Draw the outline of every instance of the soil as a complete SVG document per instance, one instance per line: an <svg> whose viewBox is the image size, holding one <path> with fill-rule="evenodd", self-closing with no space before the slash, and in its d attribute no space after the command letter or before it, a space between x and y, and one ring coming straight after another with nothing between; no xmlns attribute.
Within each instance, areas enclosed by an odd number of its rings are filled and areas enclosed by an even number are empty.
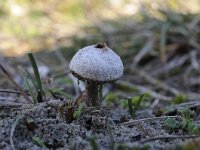
<svg viewBox="0 0 200 150"><path fill-rule="evenodd" d="M154 111L150 109L145 109L136 113L136 118L132 119L128 111L124 109L119 105L111 106L110 108L94 109L90 111L86 111L80 115L80 117L70 122L63 118L59 112L59 107L63 105L63 101L57 100L52 100L36 104L9 104L6 106L5 104L0 107L0 149L5 150L16 149L29 150L52 149L64 150L69 149L73 149L77 150L84 149L95 149L95 142L100 150L117 148L122 150L122 144L127 147L131 148L136 147L146 150L147 149L157 150L158 149L177 149L177 143L180 145L184 143L185 139L183 138L168 139L146 140L148 139L159 136L183 135L185 131L181 129L171 130L167 129L163 124L163 121L167 118L148 120L139 121L128 126L121 123L145 118L150 118L155 117ZM194 120L197 124L199 118L200 110L199 106L194 109ZM172 110L178 109L185 105L182 104L171 107ZM200 138L194 138L196 139L191 141L199 141Z"/></svg>

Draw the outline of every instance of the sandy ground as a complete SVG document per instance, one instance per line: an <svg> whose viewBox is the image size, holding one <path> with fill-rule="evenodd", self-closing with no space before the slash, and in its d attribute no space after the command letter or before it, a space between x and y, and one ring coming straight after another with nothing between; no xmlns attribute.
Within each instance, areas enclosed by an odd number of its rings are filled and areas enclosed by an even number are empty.
<svg viewBox="0 0 200 150"><path fill-rule="evenodd" d="M17 105L5 105L0 107L0 149L4 150L17 149L28 150L51 149L57 149L61 150L72 149L95 149L95 142L99 149L119 149L123 147L129 148L137 147L145 150L148 149L174 149L188 139L181 138L156 140L146 141L150 138L161 136L185 135L184 131L180 129L174 130L175 131L164 128L163 121L167 118L165 117L160 119L146 120L143 118L151 118L156 116L148 109L137 112L135 120L132 119L127 111L119 106L114 106L109 109L102 108L101 110L95 110L84 112L78 119L74 120L70 123L60 116L59 111L58 111L63 102L58 100L51 100L51 101L40 103L36 105L31 104ZM199 117L199 107L195 111L197 120ZM135 121L140 120L128 126L125 122ZM194 141L200 141L197 137Z"/></svg>

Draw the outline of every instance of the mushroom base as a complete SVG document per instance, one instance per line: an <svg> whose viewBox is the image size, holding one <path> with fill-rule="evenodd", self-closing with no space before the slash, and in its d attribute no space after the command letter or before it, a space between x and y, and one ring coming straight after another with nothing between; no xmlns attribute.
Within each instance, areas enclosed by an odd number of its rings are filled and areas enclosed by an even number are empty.
<svg viewBox="0 0 200 150"><path fill-rule="evenodd" d="M86 86L87 95L86 104L88 106L100 106L101 102L100 98L101 92L100 90L99 92L99 86L100 84L93 82L88 82Z"/></svg>

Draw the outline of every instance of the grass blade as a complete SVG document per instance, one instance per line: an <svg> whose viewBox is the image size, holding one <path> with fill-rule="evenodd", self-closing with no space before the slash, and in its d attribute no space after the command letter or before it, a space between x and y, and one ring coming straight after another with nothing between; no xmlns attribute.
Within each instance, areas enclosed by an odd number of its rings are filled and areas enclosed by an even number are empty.
<svg viewBox="0 0 200 150"><path fill-rule="evenodd" d="M136 104L135 105L133 104L132 99L133 98L129 97L127 98L128 102L129 112L132 117L135 117L135 114L138 109L143 98L145 94L144 94L140 95L140 96ZM134 109L133 107L134 106Z"/></svg>
<svg viewBox="0 0 200 150"><path fill-rule="evenodd" d="M92 148L92 150L99 150L98 146L96 142L96 139L93 137L89 137L88 139Z"/></svg>
<svg viewBox="0 0 200 150"><path fill-rule="evenodd" d="M132 117L133 115L133 111L134 113L133 107L132 98L130 96L128 99L127 97L128 102L129 112Z"/></svg>
<svg viewBox="0 0 200 150"><path fill-rule="evenodd" d="M34 103L36 104L37 102L37 100L33 92L32 91L29 83L27 77L24 77L25 82L27 87L28 87L29 93L30 93Z"/></svg>
<svg viewBox="0 0 200 150"><path fill-rule="evenodd" d="M162 25L161 29L160 40L160 46L161 58L162 62L166 63L167 59L166 43L167 39L167 31L169 27L169 24L167 23L163 25Z"/></svg>
<svg viewBox="0 0 200 150"><path fill-rule="evenodd" d="M141 102L142 102L142 100L145 94L141 94L143 95L140 95L139 99L136 104L133 110L133 115L135 118L135 114L139 107Z"/></svg>
<svg viewBox="0 0 200 150"><path fill-rule="evenodd" d="M44 90L43 89L41 80L37 65L34 57L32 53L28 53L28 56L33 69L35 78L36 80L37 85L38 89L37 91L41 91L41 92L44 97Z"/></svg>
<svg viewBox="0 0 200 150"><path fill-rule="evenodd" d="M30 79L32 83L33 84L35 89L37 90L38 89L37 84L34 79L30 73L26 68L25 70L27 79Z"/></svg>

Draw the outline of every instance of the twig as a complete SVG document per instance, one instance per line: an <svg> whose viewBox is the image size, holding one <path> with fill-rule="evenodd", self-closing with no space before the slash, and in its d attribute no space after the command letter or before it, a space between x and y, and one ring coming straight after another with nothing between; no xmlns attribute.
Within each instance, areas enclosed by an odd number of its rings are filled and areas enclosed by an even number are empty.
<svg viewBox="0 0 200 150"><path fill-rule="evenodd" d="M18 91L7 89L0 89L0 92L5 93L3 92L7 93L20 94L22 94ZM28 93L26 93L26 95L31 95Z"/></svg>
<svg viewBox="0 0 200 150"><path fill-rule="evenodd" d="M177 56L172 60L165 65L158 69L155 69L157 70L151 72L151 76L156 76L168 73L170 70L177 69L177 68L182 66L190 57L187 53L186 55L180 56L182 57L178 56Z"/></svg>
<svg viewBox="0 0 200 150"><path fill-rule="evenodd" d="M139 52L134 58L130 66L131 66L131 68L136 66L145 55L145 54L151 50L152 50L153 42L153 41L154 40L150 39Z"/></svg>
<svg viewBox="0 0 200 150"><path fill-rule="evenodd" d="M165 119L170 118L180 118L180 116L164 116L160 117L157 117L147 118L135 120L122 123L121 125L129 126L139 122L148 121L152 121Z"/></svg>
<svg viewBox="0 0 200 150"><path fill-rule="evenodd" d="M200 78L196 77L198 78L186 78L186 81L185 81L187 85L194 86L195 85L199 85L200 83Z"/></svg>
<svg viewBox="0 0 200 150"><path fill-rule="evenodd" d="M19 103L8 101L7 100L3 101L0 100L0 109L2 110L3 109L14 108L18 108L22 106L23 104L24 103ZM9 100L10 100L10 99L9 98Z"/></svg>
<svg viewBox="0 0 200 150"><path fill-rule="evenodd" d="M10 133L10 143L13 150L15 150L14 142L13 141L13 137L16 126L20 118L18 116L12 126Z"/></svg>
<svg viewBox="0 0 200 150"><path fill-rule="evenodd" d="M134 87L138 88L141 92L150 94L151 96L157 99L164 101L168 101L168 102L172 100L173 98L169 96L167 96L160 94L159 93L152 90L144 86L138 86L138 85Z"/></svg>
<svg viewBox="0 0 200 150"><path fill-rule="evenodd" d="M187 102L176 105L173 105L169 107L166 107L166 110L168 111L164 112L163 111L163 115L167 115L173 113L171 112L176 112L178 110L185 108L194 109L200 106L200 102L198 101L190 101L192 102Z"/></svg>
<svg viewBox="0 0 200 150"><path fill-rule="evenodd" d="M126 88L133 88L137 89L137 90L142 92L143 93L147 93L151 95L153 97L157 99L163 100L164 101L168 101L168 102L172 100L172 97L167 96L159 94L160 93L154 92L154 91L150 89L145 86L143 86L132 84L129 82L122 81L124 82L120 81L116 81L118 82L113 83L120 86L122 83L123 87L124 85L128 87Z"/></svg>
<svg viewBox="0 0 200 150"><path fill-rule="evenodd" d="M199 70L200 67L199 62L197 60L197 52L196 51L192 51L191 54L191 63L193 67L193 68L199 72L200 72L200 68Z"/></svg>
<svg viewBox="0 0 200 150"><path fill-rule="evenodd" d="M151 105L150 108L153 109L157 106L160 100L159 99L155 99Z"/></svg>
<svg viewBox="0 0 200 150"><path fill-rule="evenodd" d="M160 93L155 92L152 90L144 86L134 85L134 87L143 93L147 93L151 95L152 97L165 101L171 101L172 99L172 97L167 96L159 94Z"/></svg>
<svg viewBox="0 0 200 150"><path fill-rule="evenodd" d="M140 74L138 75L142 77L151 84L156 85L158 87L162 88L162 89L170 92L175 95L181 94L179 93L181 92L176 89L157 79L149 75L147 72L139 70L140 69L135 69L138 70L134 72Z"/></svg>
<svg viewBox="0 0 200 150"><path fill-rule="evenodd" d="M194 40L194 39L190 39L189 44L190 44L195 48L199 50L200 48L200 44L197 44L199 43Z"/></svg>
<svg viewBox="0 0 200 150"><path fill-rule="evenodd" d="M28 101L26 102L32 103L32 102L25 92L21 89L21 88L14 80L11 76L9 72L3 67L4 66L0 64L0 68L2 71L6 76L14 85L19 91L23 97Z"/></svg>
<svg viewBox="0 0 200 150"><path fill-rule="evenodd" d="M176 135L178 136L174 135L170 135L168 136L158 136L144 140L139 143L141 144L145 144L145 143L157 140L170 139L176 139L191 138L196 138L200 137L200 135Z"/></svg>
<svg viewBox="0 0 200 150"><path fill-rule="evenodd" d="M200 94L195 92L185 92L186 96L187 94L188 99L195 100L196 100L200 99Z"/></svg>

